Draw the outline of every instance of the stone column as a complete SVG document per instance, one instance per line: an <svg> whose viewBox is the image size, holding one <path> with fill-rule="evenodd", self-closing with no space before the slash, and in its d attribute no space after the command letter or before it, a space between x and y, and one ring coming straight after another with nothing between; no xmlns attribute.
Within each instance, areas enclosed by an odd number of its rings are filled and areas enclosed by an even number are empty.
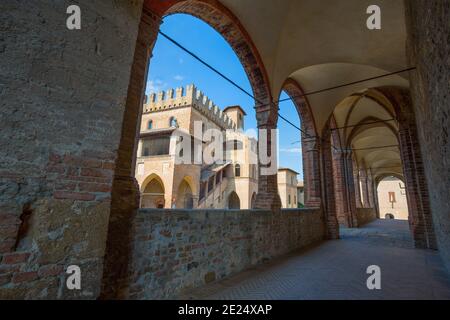
<svg viewBox="0 0 450 320"><path fill-rule="evenodd" d="M145 89L147 80L149 61L158 33L161 22L161 17L149 11L144 6L139 27L127 96L120 143L113 184L111 209L104 263L101 299L116 299L128 297L128 266L131 255L132 230L132 222L138 208L140 194L138 185L134 176L142 111L145 95Z"/></svg>
<svg viewBox="0 0 450 320"><path fill-rule="evenodd" d="M305 207L320 207L321 203L321 192L320 169L320 139L317 137L307 137L302 133L302 149L303 167L304 177Z"/></svg>
<svg viewBox="0 0 450 320"><path fill-rule="evenodd" d="M258 192L256 197L255 208L258 209L266 209L274 211L279 211L281 208L281 200L278 193L277 173L276 150L272 151L272 147L276 145L276 136L274 142L271 134L271 130L276 129L276 126L278 118L276 110L278 109L272 103L270 105L256 108L259 133L258 155L259 161L258 172L259 176L258 181ZM267 150L267 155L273 158L272 162L268 164L261 164L261 154L263 149ZM263 142L261 138L262 130L265 130L267 138L267 146L262 146ZM273 173L269 174L265 172L270 167L274 168Z"/></svg>

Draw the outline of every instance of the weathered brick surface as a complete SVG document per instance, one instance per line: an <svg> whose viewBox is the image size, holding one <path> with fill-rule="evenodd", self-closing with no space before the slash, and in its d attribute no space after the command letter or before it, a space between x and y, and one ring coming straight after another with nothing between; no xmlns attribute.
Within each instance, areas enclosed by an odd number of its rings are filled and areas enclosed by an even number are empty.
<svg viewBox="0 0 450 320"><path fill-rule="evenodd" d="M418 135L417 126L421 122L416 116L409 91L401 88L391 87L381 87L376 89L384 94L391 102L394 107L398 121L399 127L398 135L399 139L400 153L407 192L407 196L410 226L412 231L416 247L423 248L436 249L436 240L430 205L428 184L425 176L424 163L422 156Z"/></svg>
<svg viewBox="0 0 450 320"><path fill-rule="evenodd" d="M450 141L448 132L450 125L450 110L449 106L450 92L450 65L449 61L450 43L450 6L448 1L432 0L410 0L405 1L408 38L408 52L410 65L418 67L416 71L411 73L411 87L414 109L417 119L417 131L423 159L423 173L426 177L429 191L429 200L439 250L448 269L450 270L450 220L449 216L450 208L449 196L450 184Z"/></svg>
<svg viewBox="0 0 450 320"><path fill-rule="evenodd" d="M336 193L335 188L337 187L334 182L334 164L332 151L331 132L328 125L324 130L322 137L321 152L323 175L323 202L324 206L323 207L326 224L326 235L327 239L339 239L339 222L337 216L338 206L342 205L342 201L339 203L335 197Z"/></svg>
<svg viewBox="0 0 450 320"><path fill-rule="evenodd" d="M0 282L0 298L96 298L99 293L112 183L134 50L143 1L76 1L82 9L82 30L69 31L66 26L67 8L73 1L9 1L0 1L0 28L2 32L0 43L0 96L0 268L2 275ZM71 264L83 266L83 292L69 292L61 286L60 277L64 268L45 267L57 264L66 267Z"/></svg>
<svg viewBox="0 0 450 320"><path fill-rule="evenodd" d="M293 79L289 78L283 85L283 89L293 101L301 120L302 129L303 131L301 135L303 169L304 181L305 205L307 207L321 207L321 188L320 165L320 138L317 133L314 117L308 100L299 84Z"/></svg>
<svg viewBox="0 0 450 320"><path fill-rule="evenodd" d="M130 270L129 299L151 299L174 298L185 289L201 286L209 282L221 279L251 266L317 242L324 239L324 221L320 209L292 209L276 213L261 210L247 211L222 211L216 210L194 211L172 210L165 211L157 210L140 210L133 223L134 233L133 253Z"/></svg>

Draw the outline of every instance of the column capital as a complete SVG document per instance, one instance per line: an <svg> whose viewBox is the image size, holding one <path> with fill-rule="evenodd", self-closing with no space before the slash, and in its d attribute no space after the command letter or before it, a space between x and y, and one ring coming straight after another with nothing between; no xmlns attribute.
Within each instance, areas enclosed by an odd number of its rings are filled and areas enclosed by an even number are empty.
<svg viewBox="0 0 450 320"><path fill-rule="evenodd" d="M353 151L346 149L334 149L333 147L333 154L338 157L342 159L345 159L352 160Z"/></svg>
<svg viewBox="0 0 450 320"><path fill-rule="evenodd" d="M302 135L302 147L304 152L315 151L319 151L321 146L321 141L319 137L318 136L306 137Z"/></svg>
<svg viewBox="0 0 450 320"><path fill-rule="evenodd" d="M275 103L271 102L263 105L257 105L255 108L258 128L270 128L272 129L277 127L278 115L278 109Z"/></svg>

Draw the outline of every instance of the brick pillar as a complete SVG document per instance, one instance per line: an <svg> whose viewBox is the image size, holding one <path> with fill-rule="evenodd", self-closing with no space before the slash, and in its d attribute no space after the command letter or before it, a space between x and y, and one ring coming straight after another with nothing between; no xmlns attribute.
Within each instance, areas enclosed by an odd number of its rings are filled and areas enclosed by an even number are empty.
<svg viewBox="0 0 450 320"><path fill-rule="evenodd" d="M356 200L353 173L352 159L350 153L333 150L333 165L334 173L335 193L337 216L339 223L347 227L357 227L356 214Z"/></svg>
<svg viewBox="0 0 450 320"><path fill-rule="evenodd" d="M428 190L425 179L423 166L415 126L410 123L402 123L399 132L400 147L403 169L405 180L410 223L416 247L421 248L437 249L437 247L429 204L429 199Z"/></svg>
<svg viewBox="0 0 450 320"><path fill-rule="evenodd" d="M264 165L260 163L258 172L259 176L258 181L258 192L256 197L255 206L256 209L268 209L273 211L277 211L281 209L281 200L278 193L277 172L277 163L272 163L268 165ZM267 134L267 144L266 149L269 155L272 149L272 144L276 144L276 141L272 141L270 130L276 129L277 119L278 121L276 108L273 104L266 106L257 108L257 112L258 130L266 130ZM275 167L274 174L265 174L264 171L271 165ZM261 144L262 140L260 136L258 146L259 156L259 160L261 163ZM276 162L276 152L273 156Z"/></svg>
<svg viewBox="0 0 450 320"><path fill-rule="evenodd" d="M326 239L339 239L339 225L337 217L337 201L335 197L336 190L335 190L333 158L331 147L330 135L328 131L328 134L324 134L324 139L321 145L322 169L322 185L323 195L322 199L324 211L326 228Z"/></svg>
<svg viewBox="0 0 450 320"><path fill-rule="evenodd" d="M351 227L358 227L357 215L356 210L356 195L354 179L353 172L354 172L353 167L353 158L351 152L345 152L345 159L344 163L346 175L347 193L348 213Z"/></svg>
<svg viewBox="0 0 450 320"><path fill-rule="evenodd" d="M378 200L377 185L372 173L370 169L367 173L367 184L368 188L369 200L370 207L375 209L377 218L379 219L380 218L380 214Z"/></svg>
<svg viewBox="0 0 450 320"><path fill-rule="evenodd" d="M343 162L342 153L332 150L332 170L333 175L332 177L334 185L334 194L336 214L339 224L349 227L350 224L346 215L347 200L345 195L346 191L344 167Z"/></svg>
<svg viewBox="0 0 450 320"><path fill-rule="evenodd" d="M100 298L105 299L115 299L127 297L128 273L128 267L131 251L132 232L131 227L136 211L139 207L139 187L134 177L136 156L143 104L145 96L145 89L147 78L149 62L162 18L143 8L134 56L126 103L121 137L113 184L111 209L103 272L102 291Z"/></svg>
<svg viewBox="0 0 450 320"><path fill-rule="evenodd" d="M305 137L305 135L302 135L302 151L303 165L304 179L305 201L305 207L320 207L321 203L321 192L320 169L320 139L317 137Z"/></svg>

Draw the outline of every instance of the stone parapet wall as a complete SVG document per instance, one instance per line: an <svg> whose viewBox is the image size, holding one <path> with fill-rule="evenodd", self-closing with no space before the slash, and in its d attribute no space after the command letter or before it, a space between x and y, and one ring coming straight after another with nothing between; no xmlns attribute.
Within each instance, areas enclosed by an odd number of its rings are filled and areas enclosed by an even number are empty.
<svg viewBox="0 0 450 320"><path fill-rule="evenodd" d="M128 295L130 299L156 299L175 298L190 288L194 288L223 278L273 258L299 249L323 240L325 232L323 216L320 209L297 209L283 210L279 213L262 210L243 211L205 210L201 211L177 210L157 210L141 209L134 220L134 238L132 258L130 262L130 283Z"/></svg>
<svg viewBox="0 0 450 320"><path fill-rule="evenodd" d="M361 227L368 223L369 223L377 219L377 216L376 209L372 208L356 208L356 212L357 216L358 227Z"/></svg>

